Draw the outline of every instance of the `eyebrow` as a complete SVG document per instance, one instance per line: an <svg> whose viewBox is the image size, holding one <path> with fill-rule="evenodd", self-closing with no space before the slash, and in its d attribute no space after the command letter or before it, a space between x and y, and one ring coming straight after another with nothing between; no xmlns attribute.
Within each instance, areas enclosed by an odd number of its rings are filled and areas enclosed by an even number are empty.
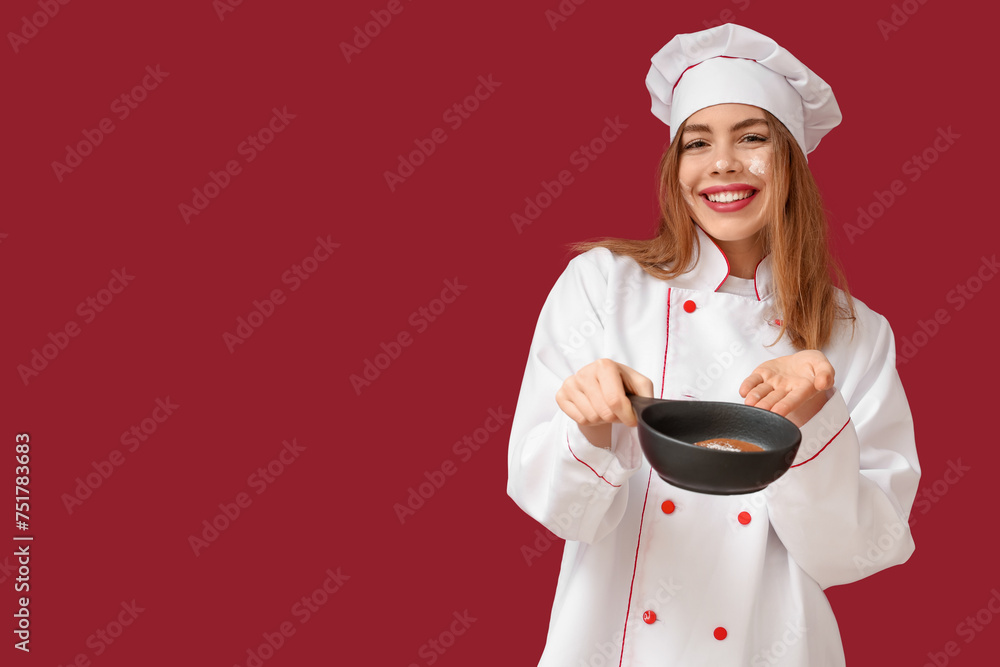
<svg viewBox="0 0 1000 667"><path fill-rule="evenodd" d="M761 124L767 125L765 118L748 118L733 125L730 129L731 132L736 132L743 129ZM709 125L703 124L693 124L685 126L684 132L700 132L711 133L711 129Z"/></svg>

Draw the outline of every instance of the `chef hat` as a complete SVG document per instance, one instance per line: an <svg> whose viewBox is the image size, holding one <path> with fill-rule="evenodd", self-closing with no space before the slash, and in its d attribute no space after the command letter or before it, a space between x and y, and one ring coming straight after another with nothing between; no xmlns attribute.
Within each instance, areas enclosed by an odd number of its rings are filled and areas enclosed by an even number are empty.
<svg viewBox="0 0 1000 667"><path fill-rule="evenodd" d="M748 28L729 23L695 33L677 35L651 58L652 65L646 78L646 85L652 97L652 113L670 127L671 143L681 123L698 110L721 103L738 103L752 105L769 111L785 125L806 155L815 149L824 135L842 120L840 109L829 85L786 50L768 37Z"/></svg>

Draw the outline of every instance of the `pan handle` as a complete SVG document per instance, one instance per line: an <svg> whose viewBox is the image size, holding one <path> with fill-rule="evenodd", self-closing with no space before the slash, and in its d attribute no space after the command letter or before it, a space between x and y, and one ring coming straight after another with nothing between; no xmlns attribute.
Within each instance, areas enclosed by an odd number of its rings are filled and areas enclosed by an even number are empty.
<svg viewBox="0 0 1000 667"><path fill-rule="evenodd" d="M638 396L626 390L626 395L630 400L634 409L637 413L647 407L663 403L676 402L672 400Z"/></svg>

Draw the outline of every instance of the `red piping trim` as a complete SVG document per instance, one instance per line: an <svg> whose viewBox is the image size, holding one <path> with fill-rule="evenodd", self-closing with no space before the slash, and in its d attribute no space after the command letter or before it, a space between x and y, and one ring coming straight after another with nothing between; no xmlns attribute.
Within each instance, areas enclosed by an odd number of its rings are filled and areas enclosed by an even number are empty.
<svg viewBox="0 0 1000 667"><path fill-rule="evenodd" d="M760 265L767 256L768 255L764 255L758 262L755 267L754 276L754 280L755 294L757 298L759 302L761 299L759 292L757 288L757 272Z"/></svg>
<svg viewBox="0 0 1000 667"><path fill-rule="evenodd" d="M715 243L715 247L719 249L719 254L722 254L722 259L726 260L726 275L719 284L715 286L714 292L718 292L723 283L729 278L729 259L726 255L726 252L721 248L719 248L719 244L714 242L716 240L706 234L705 234L714 245Z"/></svg>
<svg viewBox="0 0 1000 667"><path fill-rule="evenodd" d="M641 538L641 533L645 509L648 498L649 489L651 484L651 478L652 470L650 467L649 477L642 511L640 521L639 533L637 537L637 541L635 558L628 603L623 631L622 646L620 657L619 667L621 667L623 663L624 647L626 639L627 629L633 591L635 575L637 570L637 563Z"/></svg>
<svg viewBox="0 0 1000 667"><path fill-rule="evenodd" d="M821 453L822 453L826 448L833 440L837 438L844 429L850 422L850 417L847 422L841 428L818 452L808 459L797 464L790 466L792 468L800 466L814 459Z"/></svg>
<svg viewBox="0 0 1000 667"><path fill-rule="evenodd" d="M671 92L671 97L673 96L673 92L679 82L684 74L690 69L706 61L703 60L696 63L687 67L682 71L677 80L672 87ZM720 55L712 57L739 59L743 59L750 60L754 62L759 62L755 60L757 59L732 56ZM705 60L712 59L713 58L709 58Z"/></svg>
<svg viewBox="0 0 1000 667"><path fill-rule="evenodd" d="M716 243L714 239L706 233L706 236L710 239L715 246L723 257L726 263L726 274L721 282L717 286L713 291L717 292L720 287L724 284L730 273L730 264L727 257L725 253L720 246Z"/></svg>
<svg viewBox="0 0 1000 667"><path fill-rule="evenodd" d="M665 376L667 357L667 352L669 344L669 324L671 305L670 301L672 288L668 287L667 302L666 338L663 367L663 372L661 378L661 389L660 398L663 399L663 391L665 380Z"/></svg>
<svg viewBox="0 0 1000 667"><path fill-rule="evenodd" d="M637 537L636 550L628 602L623 629L622 647L620 657L619 667L623 664L624 649L627 633L628 623L634 586L634 581L637 570L637 565L639 550L641 542L641 533L644 520L644 515L651 483L652 467L650 470L640 520L639 531ZM671 304L670 300L672 289L668 287L667 304L666 337L664 357L663 372L661 379L661 385L660 398L663 398L667 360L667 351L669 347L669 324Z"/></svg>
<svg viewBox="0 0 1000 667"><path fill-rule="evenodd" d="M603 476L598 473L594 468L576 456L572 449L570 445L569 437L567 433L567 445L571 454L572 454L575 459L584 465L592 471L596 475L611 486L617 488L621 486L621 485L614 484L609 481Z"/></svg>

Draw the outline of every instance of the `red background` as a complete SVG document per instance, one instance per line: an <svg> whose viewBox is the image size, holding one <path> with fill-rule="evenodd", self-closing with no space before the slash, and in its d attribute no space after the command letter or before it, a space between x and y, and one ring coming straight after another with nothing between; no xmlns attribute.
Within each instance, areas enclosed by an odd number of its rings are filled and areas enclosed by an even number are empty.
<svg viewBox="0 0 1000 667"><path fill-rule="evenodd" d="M349 63L340 49L386 2L244 2L220 18L209 0L158 5L130 2L69 2L15 52L9 40L3 50L5 216L0 227L0 275L3 303L1 471L12 487L15 433L31 435L31 654L13 650L14 574L0 569L5 664L68 665L81 652L97 665L239 664L286 620L297 630L265 664L431 664L425 645L465 611L477 621L434 663L531 665L541 652L559 564L558 544L527 565L521 551L539 527L505 496L508 423L465 462L452 445L482 426L490 408L513 412L538 310L569 258L566 243L602 235L649 237L655 224L654 171L669 131L651 115L644 80L650 57L673 36L730 18L773 37L833 85L845 119L809 158L853 293L892 322L899 347L941 308L949 318L900 370L914 414L924 489L945 490L915 521L916 554L904 565L830 592L851 665L921 665L952 640L961 649L953 664L984 666L1000 647L1000 622L985 626L967 643L955 627L985 606L1000 578L996 571L993 421L996 280L958 307L946 295L996 252L998 235L990 185L995 110L982 99L986 46L995 43L996 11L967 3L912 2L900 28L884 36L878 25L894 12L890 2L585 2L553 30L544 14L559 3L408 2ZM222 336L275 288L288 299L231 354ZM576 180L520 234L509 218L565 168ZM177 209L233 158L243 169L188 225ZM383 175L440 126L448 138L393 193ZM198 557L187 541L242 491L253 501ZM116 128L60 183L51 166L107 116ZM71 320L82 329L27 385L16 370ZM582 174L570 162L571 153L597 136L609 116L629 126ZM455 473L403 524L393 508L449 459ZM119 436L151 415L157 397L181 406L138 449L128 453ZM125 461L81 504L68 513L63 497L117 449ZM898 178L906 188L868 230L850 242L844 228ZM249 164L236 147L267 124L276 106L296 118ZM349 380L403 331L413 342L358 394ZM328 567L351 578L304 624L292 606L322 584ZM319 236L341 245L295 292L280 277L313 251ZM293 438L306 449L258 496L247 481ZM135 279L89 324L76 311L123 267ZM87 640L132 600L144 610L100 656ZM915 183L902 167L949 126L959 137ZM109 108L157 65L169 75L122 121ZM481 75L501 84L456 130L441 115L474 91ZM421 333L408 318L439 295L447 278L468 287ZM0 27L9 34L40 9L33 0L5 2ZM949 460L971 468L953 485L944 481Z"/></svg>

